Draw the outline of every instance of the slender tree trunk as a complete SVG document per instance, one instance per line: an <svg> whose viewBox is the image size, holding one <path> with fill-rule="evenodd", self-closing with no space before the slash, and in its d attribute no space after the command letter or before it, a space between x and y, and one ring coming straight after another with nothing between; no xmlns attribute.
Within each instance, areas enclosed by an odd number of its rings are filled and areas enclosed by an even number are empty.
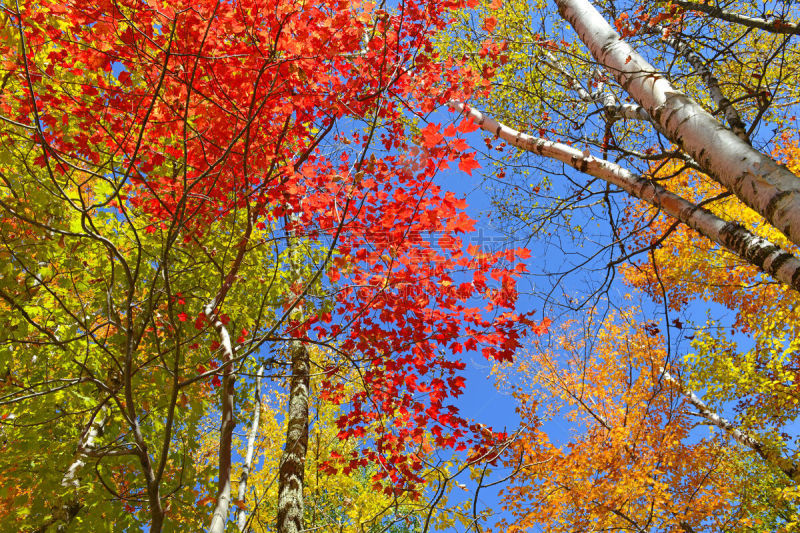
<svg viewBox="0 0 800 533"><path fill-rule="evenodd" d="M278 487L279 497L277 519L277 533L300 533L303 529L303 495L305 463L309 433L309 411L310 365L308 352L304 344L296 340L291 348L291 361L292 371L290 389L286 443L279 470Z"/></svg>
<svg viewBox="0 0 800 533"><path fill-rule="evenodd" d="M797 23L777 19L769 20L757 17L753 17L744 15L723 9L718 5L714 5L705 0L704 2L700 2L681 0L672 0L672 3L677 5L687 10L703 12L714 18L742 25L751 28L755 28L773 33L782 34L791 34L800 35L800 27Z"/></svg>
<svg viewBox="0 0 800 533"><path fill-rule="evenodd" d="M610 92L602 89L602 82L598 83L597 93L591 94L584 86L569 73L552 53L544 46L540 46L539 50L545 58L544 62L551 68L563 76L567 81L570 88L576 92L581 100L587 103L602 104L607 114L613 117L634 120L653 122L648 113L640 106L635 104L619 103L616 97Z"/></svg>
<svg viewBox="0 0 800 533"><path fill-rule="evenodd" d="M459 102L451 102L450 107L463 112L484 130L502 139L515 147L563 162L584 173L602 179L651 204L670 216L684 223L706 237L795 290L800 291L800 259L767 240L756 235L737 223L723 220L707 210L669 191L653 181L634 174L613 162L597 158L567 145L524 134L486 116L479 111L465 106Z"/></svg>
<svg viewBox="0 0 800 533"><path fill-rule="evenodd" d="M79 472L85 465L88 454L94 450L96 440L102 433L110 417L109 408L105 405L100 409L101 417L95 415L82 435L77 450L77 456L65 473L61 481L61 487L78 489L80 485ZM57 530L65 529L84 506L76 496L66 497L54 510L52 518L39 527L33 530L33 533L44 533L51 526L62 519L65 524L57 525Z"/></svg>
<svg viewBox="0 0 800 533"><path fill-rule="evenodd" d="M736 195L746 204L758 212L796 244L800 245L800 179L768 157L754 149L718 121L693 100L677 90L651 65L619 36L588 0L555 0L562 17L569 22L597 61L602 64L635 101L644 108L659 125L663 133L691 156L706 173Z"/></svg>
<svg viewBox="0 0 800 533"><path fill-rule="evenodd" d="M237 498L241 503L245 502L248 477L252 463L256 437L258 432L261 406L261 397L260 393L261 381L263 374L263 365L258 370L256 380L254 395L254 410L252 422L249 432L245 460L239 481ZM239 508L237 512L237 526L240 532L244 533L247 520L247 514L244 508Z"/></svg>
<svg viewBox="0 0 800 533"><path fill-rule="evenodd" d="M221 396L221 413L220 438L218 460L219 469L218 476L218 489L217 504L214 511L208 533L223 533L228 516L231 497L231 484L232 440L235 423L233 414L234 408L235 393L234 389L235 377L232 372L231 362L234 356L230 337L226 328L219 319L215 319L213 325L220 338L220 343L223 350L223 374ZM210 317L214 306L208 305L205 310L206 315Z"/></svg>
<svg viewBox="0 0 800 533"><path fill-rule="evenodd" d="M90 452L95 448L95 444L97 437L101 435L110 416L109 409L106 405L100 409L101 416L94 418L82 436L81 441L78 447L76 460L72 463L63 477L61 483L62 487L73 487L77 489L79 485L78 471L85 465L85 460Z"/></svg>
<svg viewBox="0 0 800 533"><path fill-rule="evenodd" d="M662 370L663 376L666 381L676 387L687 400L692 405L697 409L699 413L708 423L721 429L738 443L753 450L768 464L784 473L792 482L797 483L800 479L800 473L797 466L792 461L773 450L769 449L756 439L737 428L730 422L712 410L693 392L685 387L683 383L673 376L666 370Z"/></svg>

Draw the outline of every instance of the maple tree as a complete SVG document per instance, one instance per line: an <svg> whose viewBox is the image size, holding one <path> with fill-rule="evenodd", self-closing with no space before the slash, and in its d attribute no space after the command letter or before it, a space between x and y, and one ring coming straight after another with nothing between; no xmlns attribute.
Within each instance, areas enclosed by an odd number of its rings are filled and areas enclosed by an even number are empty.
<svg viewBox="0 0 800 533"><path fill-rule="evenodd" d="M212 493L211 531L222 531L231 517L234 429L246 418L240 403L252 395L259 367L278 368L291 379L290 417L279 489L278 531L303 528L302 467L308 435L309 345L324 345L337 355L316 372L320 397L348 407L336 420L339 439L375 433L373 445L353 450L328 467L346 472L379 464L370 487L392 497L407 494L421 479L415 453L427 430L436 446L481 454L494 437L471 427L449 402L464 391L460 352L480 349L490 359L510 360L525 325L514 312L516 281L526 249L489 253L465 247L460 237L475 224L463 213L465 202L433 183L436 172L453 162L469 173L476 165L464 142L448 141L456 132L418 118L454 97L464 98L483 86L455 61L434 61L430 36L448 23L457 1L406 1L391 9L360 2L76 2L3 4L0 122L3 244L2 313L6 324L2 341L3 466L26 490L16 495L12 520L24 528L130 529L149 524L151 532L210 521L206 508L194 504ZM220 416L214 469L192 463L212 412ZM362 385L351 393L342 382L355 371ZM11 465L30 464L25 473Z"/></svg>
<svg viewBox="0 0 800 533"><path fill-rule="evenodd" d="M670 229L660 217L641 234L643 239L662 239L665 245L652 253L649 261L623 268L624 277L631 285L642 289L660 301L667 301L674 313L701 299L711 301L731 310L733 316L728 321L711 318L692 333L691 350L684 360L684 379L691 388L704 391L704 404L696 404L703 414L730 407L735 417L734 424L721 424L711 417L711 421L734 436L751 455L747 462L750 466L748 483L758 486L763 484L764 470L777 478L766 485L770 500L797 506L797 451L791 435L791 424L796 415L798 399L795 391L795 332L798 322L795 312L797 293L787 287L762 281L757 270L724 250L700 246L681 228ZM779 242L784 238L773 228L759 224L759 216L733 199L727 197L712 208L724 214L736 213L739 221L764 237ZM785 162L790 170L797 172L797 143L788 141L775 150L775 157ZM691 173L686 173L675 184L686 196L708 193ZM632 206L631 210L640 210L643 206ZM703 283L695 281L701 275Z"/></svg>

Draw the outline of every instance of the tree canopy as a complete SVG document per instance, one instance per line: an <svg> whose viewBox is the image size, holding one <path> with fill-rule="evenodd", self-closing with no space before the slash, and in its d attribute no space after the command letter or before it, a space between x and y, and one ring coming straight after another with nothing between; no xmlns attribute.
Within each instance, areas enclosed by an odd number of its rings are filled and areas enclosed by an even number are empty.
<svg viewBox="0 0 800 533"><path fill-rule="evenodd" d="M402 0L396 3L272 0L106 2L28 0L0 6L0 316L1 513L9 529L26 531L355 531L503 530L602 531L792 531L799 523L797 301L800 284L800 161L796 120L799 14L791 2L570 0ZM492 361L497 388L513 395L519 428L505 428L461 414L473 355ZM441 179L448 172L481 185L490 197L482 216ZM511 243L490 250L473 240L480 215L508 233ZM480 493L500 489L503 497L482 511Z"/></svg>

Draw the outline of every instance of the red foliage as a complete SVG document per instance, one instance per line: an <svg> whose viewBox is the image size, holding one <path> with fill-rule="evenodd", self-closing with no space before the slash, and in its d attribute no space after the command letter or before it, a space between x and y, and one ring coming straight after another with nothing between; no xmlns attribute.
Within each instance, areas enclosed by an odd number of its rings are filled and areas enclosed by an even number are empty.
<svg viewBox="0 0 800 533"><path fill-rule="evenodd" d="M44 0L20 19L26 42L25 62L16 52L17 43L4 41L1 57L19 59L4 65L26 90L2 95L0 113L25 125L36 115L42 127L29 132L43 148L38 164L55 174L70 172L75 165L112 173L121 190L109 203L123 214L134 211L147 217L145 233L175 231L186 247L197 241L211 224L237 210L248 209L257 228L286 219L297 236L334 244L339 254L323 270L337 290L335 310L300 322L284 320L282 335L334 344L363 367L364 391L343 399L332 368L323 384L323 396L349 402L350 411L339 420L342 437L363 434L365 426L382 421L375 447L350 460L349 469L367 459L389 467L379 470L396 482L419 479L406 451L421 440L423 427L432 427L438 446L480 446L481 437L465 438L469 426L445 401L464 392L463 362L444 355L481 348L486 357L510 361L518 342L520 323L515 313L515 255L467 249L458 234L470 231L475 223L463 213L464 202L434 184L434 176L452 160L468 174L479 165L458 140L447 142L457 129L429 124L414 138L401 118L408 108L428 113L455 97L464 98L483 82L456 63L438 59L429 40L431 32L444 27L459 0L408 0L392 14L368 3L318 0L301 5L287 0L219 2L209 0L149 1ZM179 313L180 322L193 316L196 329L209 327L204 314ZM320 142L334 131L346 131L333 137L337 148L320 150ZM359 121L382 123L382 130L361 129ZM463 123L458 132L474 131L475 124Z"/></svg>

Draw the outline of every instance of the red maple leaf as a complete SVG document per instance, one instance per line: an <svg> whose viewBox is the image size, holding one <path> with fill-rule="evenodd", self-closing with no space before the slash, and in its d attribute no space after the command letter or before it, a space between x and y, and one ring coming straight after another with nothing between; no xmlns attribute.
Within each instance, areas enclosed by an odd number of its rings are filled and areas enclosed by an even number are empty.
<svg viewBox="0 0 800 533"><path fill-rule="evenodd" d="M429 123L426 127L421 130L422 142L423 147L430 149L435 147L445 138L439 130L439 125L434 123Z"/></svg>
<svg viewBox="0 0 800 533"><path fill-rule="evenodd" d="M457 131L463 133L470 133L475 131L480 127L469 117L461 121L457 128Z"/></svg>
<svg viewBox="0 0 800 533"><path fill-rule="evenodd" d="M460 159L458 166L459 169L466 172L470 175L472 175L472 170L482 167L474 158L474 153L470 152L470 153L461 154Z"/></svg>

